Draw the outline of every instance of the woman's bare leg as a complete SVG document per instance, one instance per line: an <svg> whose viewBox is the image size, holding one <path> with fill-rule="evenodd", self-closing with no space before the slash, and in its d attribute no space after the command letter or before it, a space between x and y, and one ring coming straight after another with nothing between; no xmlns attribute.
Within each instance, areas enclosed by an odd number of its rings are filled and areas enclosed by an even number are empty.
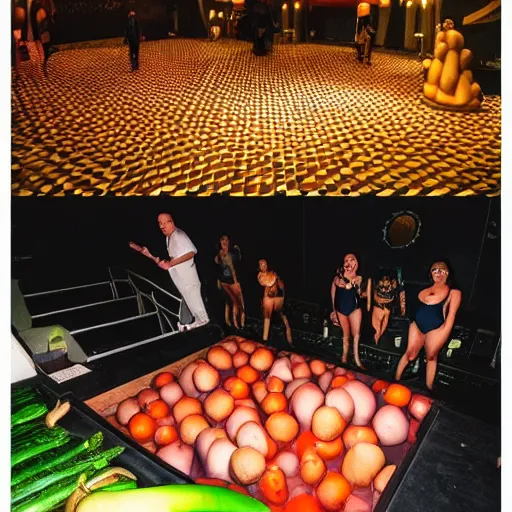
<svg viewBox="0 0 512 512"><path fill-rule="evenodd" d="M272 298L264 298L263 301L263 340L268 341L270 327L272 312L274 307Z"/></svg>
<svg viewBox="0 0 512 512"><path fill-rule="evenodd" d="M245 319L244 302L241 287L239 284L235 284L230 286L233 294L233 306L235 311L235 305L237 310L236 314L240 316L240 326L243 328L245 324Z"/></svg>
<svg viewBox="0 0 512 512"><path fill-rule="evenodd" d="M290 325L288 320L286 316L282 313L280 314L281 318L285 327L286 334L286 338L289 344L292 345L292 333Z"/></svg>
<svg viewBox="0 0 512 512"><path fill-rule="evenodd" d="M432 390L434 383L437 367L437 357L443 346L446 343L447 339L446 333L442 327L426 333L425 348L427 360L426 373L426 385L428 389Z"/></svg>
<svg viewBox="0 0 512 512"><path fill-rule="evenodd" d="M390 310L386 309L382 311L384 311L384 315L382 319L381 329L380 336L381 336L385 333L387 329L390 316Z"/></svg>
<svg viewBox="0 0 512 512"><path fill-rule="evenodd" d="M234 285L225 284L227 283L222 283L222 287L224 291L228 296L232 304L233 322L235 326L237 329L239 328L238 323L237 315L238 313L237 298L234 292L232 286Z"/></svg>
<svg viewBox="0 0 512 512"><path fill-rule="evenodd" d="M372 326L375 331L374 338L375 343L377 344L382 334L382 326L383 314L383 310L375 306L374 306L372 310Z"/></svg>
<svg viewBox="0 0 512 512"><path fill-rule="evenodd" d="M362 311L359 307L349 315L350 329L353 336L353 350L355 362L358 367L363 368L359 356L359 347L360 331L362 319Z"/></svg>
<svg viewBox="0 0 512 512"><path fill-rule="evenodd" d="M225 321L226 325L230 327L232 324L231 325L230 314L230 306L226 301L225 306Z"/></svg>
<svg viewBox="0 0 512 512"><path fill-rule="evenodd" d="M396 371L395 378L396 380L400 380L402 376L403 372L409 363L415 359L418 355L425 342L425 336L418 328L415 322L412 322L409 328L408 341L408 345L406 351L400 360Z"/></svg>
<svg viewBox="0 0 512 512"><path fill-rule="evenodd" d="M350 335L350 322L348 317L337 312L337 318L339 319L340 327L342 328L343 336L343 346L342 359L342 363L347 364L348 360L349 347Z"/></svg>

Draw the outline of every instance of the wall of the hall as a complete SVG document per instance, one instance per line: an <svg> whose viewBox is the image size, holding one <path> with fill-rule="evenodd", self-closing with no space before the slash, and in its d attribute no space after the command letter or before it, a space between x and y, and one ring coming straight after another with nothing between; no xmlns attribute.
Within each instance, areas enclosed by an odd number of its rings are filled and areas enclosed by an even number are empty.
<svg viewBox="0 0 512 512"><path fill-rule="evenodd" d="M123 36L128 12L132 9L136 11L142 31L147 39L155 39L164 37L168 34L170 26L170 11L173 6L177 7L181 34L187 37L204 37L206 33L199 9L198 1L181 0L53 0L56 10L54 18L55 23L52 27L52 40L54 44L66 43L111 38ZM27 0L15 0L15 5L27 9Z"/></svg>

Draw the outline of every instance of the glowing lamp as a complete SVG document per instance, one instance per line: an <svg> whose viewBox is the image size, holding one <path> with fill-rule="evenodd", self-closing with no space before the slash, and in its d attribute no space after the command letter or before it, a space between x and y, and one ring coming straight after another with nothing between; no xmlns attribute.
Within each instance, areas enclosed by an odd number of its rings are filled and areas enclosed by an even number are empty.
<svg viewBox="0 0 512 512"><path fill-rule="evenodd" d="M408 8L412 6L413 4L412 0L408 0L406 4L407 9Z"/></svg>
<svg viewBox="0 0 512 512"><path fill-rule="evenodd" d="M245 0L232 0L233 5L236 6L242 6L245 2Z"/></svg>
<svg viewBox="0 0 512 512"><path fill-rule="evenodd" d="M299 10L300 8L300 2L295 2L294 4L294 8L295 10Z"/></svg>
<svg viewBox="0 0 512 512"><path fill-rule="evenodd" d="M282 6L282 10L287 10L288 8L288 6L285 2Z"/></svg>
<svg viewBox="0 0 512 512"><path fill-rule="evenodd" d="M422 5L423 9L426 9L427 5L427 0L421 0Z"/></svg>
<svg viewBox="0 0 512 512"><path fill-rule="evenodd" d="M380 8L385 8L390 7L390 0L380 0L379 5Z"/></svg>
<svg viewBox="0 0 512 512"><path fill-rule="evenodd" d="M370 14L370 4L367 2L363 2L358 5L357 10L357 17L362 17L371 15Z"/></svg>

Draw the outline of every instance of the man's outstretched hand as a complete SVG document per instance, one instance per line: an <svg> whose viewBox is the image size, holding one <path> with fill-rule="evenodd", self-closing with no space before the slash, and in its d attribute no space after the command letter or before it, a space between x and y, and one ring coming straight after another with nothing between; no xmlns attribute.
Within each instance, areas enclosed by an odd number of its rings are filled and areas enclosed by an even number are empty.
<svg viewBox="0 0 512 512"><path fill-rule="evenodd" d="M167 270L173 266L171 262L172 261L164 260L160 260L158 259L157 263L159 267L165 270Z"/></svg>

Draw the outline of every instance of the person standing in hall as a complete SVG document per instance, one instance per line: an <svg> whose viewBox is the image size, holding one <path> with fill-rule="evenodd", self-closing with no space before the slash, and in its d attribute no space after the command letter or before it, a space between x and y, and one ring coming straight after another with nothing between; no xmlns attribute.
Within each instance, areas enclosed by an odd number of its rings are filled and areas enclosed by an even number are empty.
<svg viewBox="0 0 512 512"><path fill-rule="evenodd" d="M188 236L181 229L177 228L172 217L169 213L160 213L158 217L159 228L166 238L166 245L170 260L163 260L152 255L146 247L141 247L130 241L130 247L154 261L162 269L168 271L172 280L194 318L194 322L187 325L181 325L178 321L178 327L180 331L201 327L210 321L201 295L201 283L199 279L194 259L198 251Z"/></svg>
<svg viewBox="0 0 512 512"><path fill-rule="evenodd" d="M131 10L128 15L128 23L127 28L125 34L125 43L127 42L129 46L130 61L131 63L132 71L139 70L139 57L140 35L139 25L137 20L135 11Z"/></svg>

